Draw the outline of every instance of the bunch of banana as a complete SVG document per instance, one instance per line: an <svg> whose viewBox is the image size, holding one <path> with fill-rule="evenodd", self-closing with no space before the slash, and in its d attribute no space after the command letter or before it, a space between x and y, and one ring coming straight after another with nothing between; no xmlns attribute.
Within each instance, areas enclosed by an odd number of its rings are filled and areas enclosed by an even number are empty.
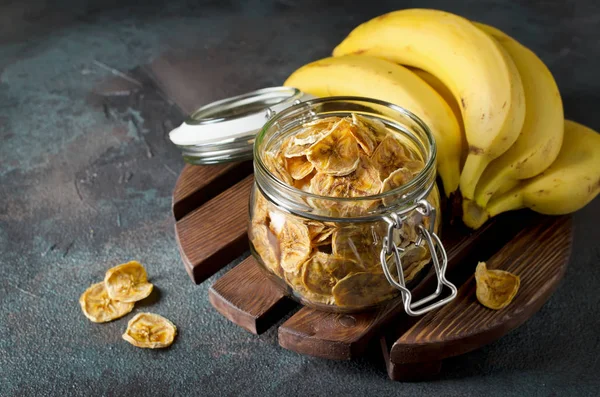
<svg viewBox="0 0 600 397"><path fill-rule="evenodd" d="M559 215L573 212L585 206L600 193L600 134L593 130L570 120L565 120L564 129L564 139L557 158L547 169L540 174L532 178L518 182L516 186L503 194L495 195L484 209L467 200L463 201L464 220L468 227L478 228L489 218L504 212L524 208L529 208L537 212L550 215Z"/></svg>
<svg viewBox="0 0 600 397"><path fill-rule="evenodd" d="M463 220L469 227L478 228L490 217L509 210L526 207L545 214L560 214L572 212L584 206L596 196L600 189L600 135L585 127L564 119L562 103L558 88L550 71L534 53L497 29L443 11L420 9L408 9L382 15L357 27L333 51L333 57L311 63L294 72L285 83L317 96L344 95L364 96L385 100L406 108L422 118L431 128L438 146L438 171L448 196L459 187L463 198Z"/></svg>

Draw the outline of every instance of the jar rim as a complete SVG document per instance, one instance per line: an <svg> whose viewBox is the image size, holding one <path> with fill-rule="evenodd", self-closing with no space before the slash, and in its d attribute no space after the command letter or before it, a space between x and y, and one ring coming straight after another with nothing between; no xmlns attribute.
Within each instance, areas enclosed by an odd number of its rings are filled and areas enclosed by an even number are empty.
<svg viewBox="0 0 600 397"><path fill-rule="evenodd" d="M371 98L355 96L332 96L314 99L302 102L287 108L268 120L257 135L254 144L253 152L255 165L258 165L258 169L264 173L270 183L274 183L280 188L293 195L301 195L308 198L342 203L383 199L392 196L398 196L411 191L417 186L424 184L430 176L432 170L435 166L437 151L436 143L429 127L415 114L404 108L386 101ZM281 119L302 108L310 107L316 105L326 103L332 101L342 102L345 101L350 102L355 101L364 102L389 108L414 122L422 130L426 137L430 148L425 164L422 170L412 179L408 183L383 193L379 193L375 195L355 197L335 197L319 195L311 192L307 192L287 184L275 176L267 167L262 158L259 148L267 132Z"/></svg>

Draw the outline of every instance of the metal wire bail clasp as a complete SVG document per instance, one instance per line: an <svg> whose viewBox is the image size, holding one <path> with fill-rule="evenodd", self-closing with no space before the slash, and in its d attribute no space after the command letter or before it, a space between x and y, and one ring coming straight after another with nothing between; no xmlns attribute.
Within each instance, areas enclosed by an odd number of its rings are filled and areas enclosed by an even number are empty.
<svg viewBox="0 0 600 397"><path fill-rule="evenodd" d="M382 219L388 224L387 233L383 240L383 245L380 256L381 265L388 282L400 290L405 311L408 315L418 316L442 306L454 299L457 294L457 288L445 278L445 274L448 260L446 252L439 238L433 231L436 217L436 209L426 200L420 200L414 207L399 213L393 213ZM437 279L437 286L435 292L413 303L412 293L406 287L401 260L401 255L404 250L396 245L393 240L394 229L400 229L408 214L415 209L425 217L429 218L429 228L425 227L422 221L416 226L418 230L418 237L415 244L420 245L424 242L428 245ZM398 277L398 283L392 276L387 263L387 257L392 254ZM436 299L441 295L445 285L451 291L450 295L423 307L426 304ZM438 250L442 260L441 265L438 255Z"/></svg>

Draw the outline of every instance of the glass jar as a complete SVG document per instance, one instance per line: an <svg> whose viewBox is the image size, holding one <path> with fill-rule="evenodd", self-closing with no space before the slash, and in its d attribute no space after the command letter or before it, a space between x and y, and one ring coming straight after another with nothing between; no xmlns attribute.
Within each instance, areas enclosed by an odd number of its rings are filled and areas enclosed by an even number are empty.
<svg viewBox="0 0 600 397"><path fill-rule="evenodd" d="M249 238L252 253L264 271L293 297L305 305L321 310L337 312L353 312L371 309L385 302L400 297L408 314L419 315L447 303L456 296L456 288L444 278L447 257L437 235L441 218L439 193L435 183L436 171L436 146L428 127L413 114L402 108L386 102L358 97L330 97L299 103L280 112L269 119L257 136L254 145L254 161L255 181L250 199ZM374 196L347 198L319 196L285 183L269 170L265 154L281 145L286 138L297 133L303 124L322 118L334 116L345 117L354 114L381 121L387 130L401 140L409 151L423 161L425 167L405 185ZM439 282L435 292L414 303L410 290L433 265ZM445 285L452 291L449 296L439 300Z"/></svg>

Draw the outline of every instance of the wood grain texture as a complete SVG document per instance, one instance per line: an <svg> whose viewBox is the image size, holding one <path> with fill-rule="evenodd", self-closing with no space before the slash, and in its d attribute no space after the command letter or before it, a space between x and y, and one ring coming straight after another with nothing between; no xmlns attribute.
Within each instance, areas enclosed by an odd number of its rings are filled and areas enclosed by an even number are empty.
<svg viewBox="0 0 600 397"><path fill-rule="evenodd" d="M253 176L249 176L244 179L179 220L175 225L176 238L182 259L190 276L195 283L200 283L243 253L248 249L247 232L249 193L254 180Z"/></svg>
<svg viewBox="0 0 600 397"><path fill-rule="evenodd" d="M521 277L520 288L513 302L503 310L491 310L478 303L475 294L475 281L473 275L460 287L458 296L453 302L437 311L432 312L424 316L407 331L403 333L393 345L390 352L390 360L395 364L434 362L476 349L499 338L524 322L542 306L557 287L564 274L570 254L572 242L571 217L546 217L521 232L487 261L488 268L507 270Z"/></svg>
<svg viewBox="0 0 600 397"><path fill-rule="evenodd" d="M399 316L405 316L401 300L397 299L374 311L349 315L327 313L304 307L287 320L279 329L279 342L282 347L299 353L331 359L346 360L362 355L372 337L376 336L387 323ZM531 221L528 215L523 218L523 214L507 214L489 222L481 228L472 232L461 226L446 227L443 239L449 258L447 273L451 274L450 281L457 282L452 276L458 266L469 269L474 269L478 259L494 252L515 235L523 223ZM431 271L420 284L412 291L417 300L435 289L435 274ZM523 219L519 222L515 222L515 216L520 215ZM348 316L353 319L348 322ZM345 325L339 326L342 321Z"/></svg>
<svg viewBox="0 0 600 397"><path fill-rule="evenodd" d="M441 372L442 366L442 360L434 361L430 361L419 363L411 363L405 364L392 362L390 359L390 352L389 343L385 335L380 336L380 346L382 353L382 357L385 364L388 375L392 380L397 381L411 382L429 380L434 378Z"/></svg>
<svg viewBox="0 0 600 397"><path fill-rule="evenodd" d="M176 222L192 211L247 176L252 172L252 162L242 162L214 165L198 166L187 164L184 167L178 179L173 194L172 209Z"/></svg>
<svg viewBox="0 0 600 397"><path fill-rule="evenodd" d="M294 307L295 303L286 297L284 291L271 281L260 268L254 258L250 256L228 272L215 283L209 290L209 299L214 308L232 322L255 334L259 334L267 330L273 323L277 321L288 311Z"/></svg>

